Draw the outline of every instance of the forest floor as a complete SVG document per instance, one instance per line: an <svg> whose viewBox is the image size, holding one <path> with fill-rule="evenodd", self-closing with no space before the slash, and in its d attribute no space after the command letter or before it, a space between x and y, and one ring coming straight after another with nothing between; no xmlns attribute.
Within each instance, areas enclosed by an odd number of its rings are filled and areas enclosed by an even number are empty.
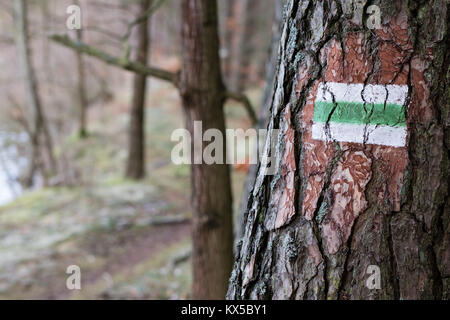
<svg viewBox="0 0 450 320"><path fill-rule="evenodd" d="M116 96L113 102L105 106L97 106L90 110L90 136L82 141L73 135L60 142L57 151L60 162L73 183L72 187L53 187L27 192L9 204L0 207L0 299L182 299L190 297L191 277L190 253L191 249L190 230L190 183L188 166L175 166L170 160L170 153L176 143L169 140L174 129L183 127L182 113L177 92L167 85L152 80L146 115L147 178L137 183L123 178L126 156L128 109L130 97L126 95ZM239 105L230 103L226 108L228 127L250 127L245 112ZM81 270L81 290L67 290L66 285L66 270L69 265L78 265ZM235 210L239 206L245 172L233 170L233 187ZM250 92L252 101L258 101L258 90Z"/></svg>

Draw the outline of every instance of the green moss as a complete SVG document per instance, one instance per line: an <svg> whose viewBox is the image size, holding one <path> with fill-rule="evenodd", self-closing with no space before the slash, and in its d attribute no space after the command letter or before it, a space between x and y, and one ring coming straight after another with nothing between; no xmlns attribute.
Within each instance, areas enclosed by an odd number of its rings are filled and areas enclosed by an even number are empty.
<svg viewBox="0 0 450 320"><path fill-rule="evenodd" d="M428 5L425 5L423 6L419 9L418 14L417 16L419 20L423 20L425 16L426 16L429 9Z"/></svg>
<svg viewBox="0 0 450 320"><path fill-rule="evenodd" d="M258 221L259 223L263 223L264 221L264 220L266 213L266 208L263 208L259 211L258 216Z"/></svg>

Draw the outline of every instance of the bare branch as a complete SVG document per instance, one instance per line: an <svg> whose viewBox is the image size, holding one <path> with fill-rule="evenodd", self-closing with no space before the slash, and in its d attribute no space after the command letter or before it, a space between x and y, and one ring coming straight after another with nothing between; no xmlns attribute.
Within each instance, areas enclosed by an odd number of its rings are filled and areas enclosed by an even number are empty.
<svg viewBox="0 0 450 320"><path fill-rule="evenodd" d="M131 47L128 41L129 38L134 27L142 23L148 19L166 0L160 0L154 4L145 12L141 15L136 18L135 20L128 24L127 30L125 34L121 37L121 42L123 47L125 51L125 58L128 59L131 52Z"/></svg>
<svg viewBox="0 0 450 320"><path fill-rule="evenodd" d="M244 107L245 108L248 115L251 120L253 125L256 126L258 122L258 119L253 107L250 101L246 95L242 93L227 91L226 90L225 95L226 99L231 99L241 103Z"/></svg>
<svg viewBox="0 0 450 320"><path fill-rule="evenodd" d="M54 35L49 38L62 45L88 55L96 58L108 64L130 71L147 76L151 76L163 80L170 82L175 86L178 87L178 74L161 69L147 66L135 61L123 58L114 57L99 49L88 45L82 42L72 40L66 35ZM241 103L246 110L248 115L251 120L253 125L257 124L258 120L257 116L250 101L246 95L241 93L226 91L225 94L225 98L234 100Z"/></svg>
<svg viewBox="0 0 450 320"><path fill-rule="evenodd" d="M143 22L159 8L166 0L160 0L154 4L145 12L136 18L135 20L128 24L127 30L125 34L122 36L122 40L126 41L129 37L131 34L133 28L137 25Z"/></svg>
<svg viewBox="0 0 450 320"><path fill-rule="evenodd" d="M62 45L100 60L108 64L130 71L143 75L153 77L170 82L176 86L178 85L178 74L161 69L147 66L138 62L129 60L125 58L120 58L112 56L100 49L88 45L82 42L72 40L66 35L54 35L49 38Z"/></svg>

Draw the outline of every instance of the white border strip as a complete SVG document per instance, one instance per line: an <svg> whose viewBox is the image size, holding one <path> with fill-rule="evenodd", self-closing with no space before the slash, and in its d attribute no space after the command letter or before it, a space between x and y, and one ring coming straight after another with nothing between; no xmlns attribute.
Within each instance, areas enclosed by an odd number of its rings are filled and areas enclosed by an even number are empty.
<svg viewBox="0 0 450 320"><path fill-rule="evenodd" d="M342 83L329 82L325 83L320 83L317 91L316 100L317 101L333 102L331 91L334 95L336 103L339 101L377 103L391 103L404 106L408 92L408 86L404 85L375 85L369 84L364 87L364 84L350 84Z"/></svg>
<svg viewBox="0 0 450 320"><path fill-rule="evenodd" d="M337 123L329 123L328 132L328 137L326 133L326 123L314 123L312 126L312 138L316 140L329 141L335 140L338 141L358 143L363 143L366 135L366 144L382 145L396 147L404 147L406 143L407 130L406 127L396 127L376 125L361 125Z"/></svg>

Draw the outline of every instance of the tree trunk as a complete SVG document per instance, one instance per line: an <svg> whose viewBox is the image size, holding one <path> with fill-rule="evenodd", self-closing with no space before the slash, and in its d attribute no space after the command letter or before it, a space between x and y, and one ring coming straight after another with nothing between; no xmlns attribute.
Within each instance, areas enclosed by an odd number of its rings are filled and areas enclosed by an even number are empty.
<svg viewBox="0 0 450 320"><path fill-rule="evenodd" d="M87 137L87 110L88 104L85 86L85 66L83 56L80 52L75 52L76 56L77 74L77 92L79 117L78 126L78 134L81 139ZM76 29L76 35L77 41L82 42L83 40L83 33L82 29ZM80 2L78 1L73 2L80 7Z"/></svg>
<svg viewBox="0 0 450 320"><path fill-rule="evenodd" d="M269 143L264 152L278 157L275 175L265 175L265 166L260 166L253 191L249 197L245 233L238 246L238 252L227 295L228 299L450 299L450 208L449 185L450 110L449 99L449 45L446 39L448 4L445 0L430 2L412 2L385 0L373 1L381 10L381 27L372 29L375 8L366 4L360 8L349 1L333 1L293 0L286 6L280 48L280 62L269 124L269 135L278 142L271 148Z"/></svg>
<svg viewBox="0 0 450 320"><path fill-rule="evenodd" d="M234 12L235 0L228 0L226 1L219 1L218 3L219 17L219 22L221 49L221 61L223 78L225 83L227 87L229 87L232 65L232 59L231 55L232 43L233 36L236 34L234 17L233 12Z"/></svg>
<svg viewBox="0 0 450 320"><path fill-rule="evenodd" d="M27 14L27 3L23 0L14 1L14 10L17 33L16 38L19 56L21 63L23 78L25 85L27 103L30 115L29 121L31 150L30 163L30 171L27 178L27 183L31 185L35 167L39 157L40 137L42 134L43 146L46 157L46 161L48 165L48 172L43 172L44 177L50 171L52 175L56 173L56 162L53 155L52 141L45 116L41 106L37 81L32 63L29 41Z"/></svg>
<svg viewBox="0 0 450 320"><path fill-rule="evenodd" d="M79 111L79 123L78 134L80 138L87 138L87 109L88 105L85 86L85 70L84 61L81 53L77 52L76 51L77 73L77 92ZM78 41L82 41L82 29L76 31Z"/></svg>
<svg viewBox="0 0 450 320"><path fill-rule="evenodd" d="M232 203L230 175L229 165L223 164L191 164L191 178L193 209L194 213L193 220L193 298L198 299L223 299L226 294L227 286L232 264ZM183 66L180 77L180 89L186 121L186 126L192 137L192 148L194 148L194 138L202 139L194 134L194 121L202 121L203 131L213 128L219 130L225 137L225 123L223 106L225 89L222 80L218 51L219 47L217 24L217 1L205 0L187 0L182 2L182 38Z"/></svg>
<svg viewBox="0 0 450 320"><path fill-rule="evenodd" d="M254 27L255 23L254 20L256 15L251 12L257 5L257 0L239 0L234 7L234 11L236 27L233 46L232 59L232 71L231 80L229 85L231 90L239 91L243 91L247 85L250 73L250 64L252 57L252 51L253 47L252 43L252 39L254 35Z"/></svg>
<svg viewBox="0 0 450 320"><path fill-rule="evenodd" d="M269 109L272 104L273 94L275 85L278 57L278 50L281 36L281 32L283 13L283 7L285 0L277 0L275 3L274 17L272 29L272 35L266 68L266 85L261 103L261 108L259 112L258 122L256 126L258 130L266 128L269 117ZM258 164L251 164L243 190L241 204L239 210L239 222L235 227L236 233L236 237L235 241L243 237L244 233L245 221L247 212L247 205L248 197L253 188L258 172Z"/></svg>
<svg viewBox="0 0 450 320"><path fill-rule="evenodd" d="M145 108L146 86L147 79L145 75L135 74L134 76L133 91L132 106L130 114L129 141L128 145L129 149L126 176L132 179L142 179L145 175ZM137 26L137 34L138 40L136 61L137 61L145 65L147 64L149 41L149 32L150 18L148 17L144 21ZM140 0L140 14L149 10L151 4L151 0Z"/></svg>

